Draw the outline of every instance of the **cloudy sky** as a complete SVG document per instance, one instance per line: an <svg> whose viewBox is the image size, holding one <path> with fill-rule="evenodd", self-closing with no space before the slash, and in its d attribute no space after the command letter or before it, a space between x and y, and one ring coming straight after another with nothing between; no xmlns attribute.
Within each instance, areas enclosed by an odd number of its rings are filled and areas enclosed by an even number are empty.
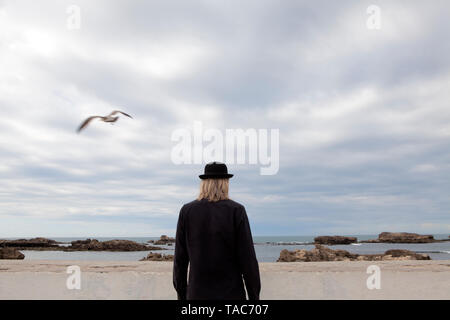
<svg viewBox="0 0 450 320"><path fill-rule="evenodd" d="M231 198L245 205L255 235L375 234L382 231L404 231L426 233L450 233L450 43L448 39L450 8L448 1L266 1L167 0L163 1L0 1L0 237L63 236L145 236L174 235L180 205L195 198L204 164L175 164L171 161L172 133L179 128L192 129L194 121L201 121L204 127L225 131L230 128L279 129L279 172L275 175L260 175L260 165L229 165L229 171L236 175L231 180ZM130 113L135 119L121 118L114 126L96 121L79 135L75 132L82 119L93 114L104 115L118 108ZM367 28L367 7L373 3L380 7L381 30ZM74 29L74 12L71 4L80 9L80 29Z"/></svg>

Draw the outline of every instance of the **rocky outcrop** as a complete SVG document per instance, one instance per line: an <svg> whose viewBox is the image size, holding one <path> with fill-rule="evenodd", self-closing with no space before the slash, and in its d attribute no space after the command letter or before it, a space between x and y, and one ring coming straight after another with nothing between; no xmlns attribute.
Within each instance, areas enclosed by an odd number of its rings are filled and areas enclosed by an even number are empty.
<svg viewBox="0 0 450 320"><path fill-rule="evenodd" d="M158 250L162 248L150 246L132 241L128 240L119 240L99 241L96 239L87 239L85 240L79 240L71 242L71 246L64 248L65 251L139 251Z"/></svg>
<svg viewBox="0 0 450 320"><path fill-rule="evenodd" d="M392 250L387 250L384 254L384 259L382 260L431 260L431 258L426 254L415 253L415 252L409 250L399 249L390 249Z"/></svg>
<svg viewBox="0 0 450 320"><path fill-rule="evenodd" d="M255 242L254 245L259 245L263 244L275 246L280 245L286 246L287 245L311 245L315 243L311 242L305 242L295 241L285 242L281 241L279 242L267 242L261 243Z"/></svg>
<svg viewBox="0 0 450 320"><path fill-rule="evenodd" d="M169 237L166 235L161 235L160 239L158 240L149 240L148 242L153 244L156 245L170 245L175 242L175 238Z"/></svg>
<svg viewBox="0 0 450 320"><path fill-rule="evenodd" d="M147 256L147 257L142 258L140 261L173 261L174 256L172 255L165 255L163 254L150 252Z"/></svg>
<svg viewBox="0 0 450 320"><path fill-rule="evenodd" d="M6 240L0 240L0 247L11 247L23 250L25 249L42 248L47 248L58 247L58 243L54 240L39 237L37 238L28 239Z"/></svg>
<svg viewBox="0 0 450 320"><path fill-rule="evenodd" d="M399 233L387 232L383 232L379 234L378 239L370 240L363 242L374 243L424 243L439 242L439 240L435 240L432 235L422 235L415 233L397 232Z"/></svg>
<svg viewBox="0 0 450 320"><path fill-rule="evenodd" d="M336 236L319 236L314 238L314 242L318 244L334 245L343 244L348 244L357 242L357 238L356 237Z"/></svg>
<svg viewBox="0 0 450 320"><path fill-rule="evenodd" d="M16 248L0 247L0 259L24 259L25 256L19 251Z"/></svg>
<svg viewBox="0 0 450 320"><path fill-rule="evenodd" d="M379 242L400 243L425 243L434 242L435 238L431 235L422 235L414 233L398 233L384 232L379 234L378 238Z"/></svg>
<svg viewBox="0 0 450 320"><path fill-rule="evenodd" d="M128 240L119 240L99 241L96 239L91 239L72 241L70 246L61 246L54 240L43 238L36 238L32 239L4 240L0 240L0 247L13 248L20 250L54 251L140 251L159 250L163 250L162 248L139 243Z"/></svg>
<svg viewBox="0 0 450 320"><path fill-rule="evenodd" d="M370 261L393 260L431 260L429 256L425 254L420 254L407 250L389 250L382 254L363 255L351 253L345 250L333 250L316 243L314 250L299 250L289 251L285 249L280 252L280 256L277 262L300 262L323 261Z"/></svg>
<svg viewBox="0 0 450 320"><path fill-rule="evenodd" d="M304 249L300 250L289 251L285 249L280 252L280 256L277 262L294 262L301 261L305 262L312 261L335 261L356 260L357 256L356 254L352 254L347 251L343 250L333 250L318 244L316 244L314 249L309 251Z"/></svg>

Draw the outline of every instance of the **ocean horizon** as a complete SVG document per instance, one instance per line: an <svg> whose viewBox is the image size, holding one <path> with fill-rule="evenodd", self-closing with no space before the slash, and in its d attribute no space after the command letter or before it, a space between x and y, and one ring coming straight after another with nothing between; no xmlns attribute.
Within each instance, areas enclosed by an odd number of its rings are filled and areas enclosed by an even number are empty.
<svg viewBox="0 0 450 320"><path fill-rule="evenodd" d="M303 235L253 235L254 243L267 242L313 242L315 237L327 235L332 236L336 235L350 237L356 237L360 241L364 241L378 238L378 234L343 234L331 233L329 234ZM106 241L116 239L128 240L135 241L140 243L159 239L161 235L157 236L74 236L66 237L54 236L56 237L48 236L40 236L0 237L0 239L14 240L15 239L29 239L39 237L55 240L59 242L69 242L79 240L92 239L96 239L100 241ZM445 233L441 234L435 234L431 233L436 240L448 239L449 235ZM166 234L170 237L174 237L176 235L170 234Z"/></svg>
<svg viewBox="0 0 450 320"><path fill-rule="evenodd" d="M446 260L450 259L450 242L438 242L436 243L360 243L345 245L333 245L332 249L340 249L359 254L372 254L383 253L387 250L394 249L404 249L427 254L434 260ZM25 260L63 260L118 261L137 261L146 256L151 251L116 252L104 251L73 251L69 252L59 251L46 251L20 250L25 256ZM311 243L316 236L253 236L256 255L259 262L276 262L282 249L292 250L301 249L309 250L315 247ZM146 243L150 240L157 240L160 236L153 236L151 237L45 237L63 243L69 243L76 240L84 240L88 238L104 241L116 239L131 240L140 243ZM357 237L358 241L363 241L371 239L376 239L379 235L344 235L347 236ZM166 254L173 254L174 250L174 246L164 245L162 250L156 252ZM436 240L444 239L448 239L448 234L432 234ZM16 239L24 237L9 237L4 239Z"/></svg>

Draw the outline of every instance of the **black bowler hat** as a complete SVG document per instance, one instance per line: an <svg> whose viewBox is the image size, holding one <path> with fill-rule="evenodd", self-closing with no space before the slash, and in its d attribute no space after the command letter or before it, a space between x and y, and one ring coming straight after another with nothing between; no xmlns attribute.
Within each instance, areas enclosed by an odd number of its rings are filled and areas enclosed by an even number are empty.
<svg viewBox="0 0 450 320"><path fill-rule="evenodd" d="M198 176L202 179L224 179L233 177L233 174L229 174L227 170L227 166L223 163L217 162L213 162L206 164L206 165L204 169L204 174Z"/></svg>

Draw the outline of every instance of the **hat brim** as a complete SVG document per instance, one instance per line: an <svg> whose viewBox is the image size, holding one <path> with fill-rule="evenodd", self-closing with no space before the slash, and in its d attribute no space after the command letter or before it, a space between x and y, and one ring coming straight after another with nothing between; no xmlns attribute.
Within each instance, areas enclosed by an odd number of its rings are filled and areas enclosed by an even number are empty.
<svg viewBox="0 0 450 320"><path fill-rule="evenodd" d="M233 177L233 174L203 174L198 176L200 177L198 178L203 179L225 179Z"/></svg>

